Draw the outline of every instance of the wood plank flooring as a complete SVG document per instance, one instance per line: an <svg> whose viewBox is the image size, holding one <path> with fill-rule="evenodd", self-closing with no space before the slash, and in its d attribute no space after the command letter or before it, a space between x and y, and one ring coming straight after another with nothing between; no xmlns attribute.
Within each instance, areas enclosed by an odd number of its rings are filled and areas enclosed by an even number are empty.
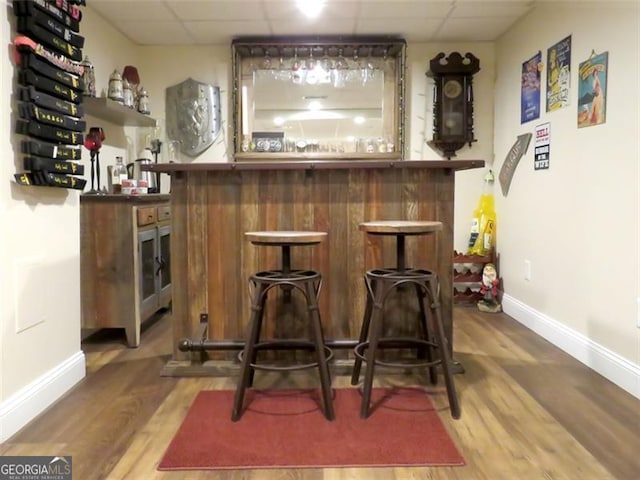
<svg viewBox="0 0 640 480"><path fill-rule="evenodd" d="M462 409L462 418L456 422L449 415L443 383L428 389L445 425L467 462L463 467L413 468L372 468L160 472L155 469L197 392L203 389L233 389L235 378L161 378L158 373L171 357L171 316L167 314L144 328L140 349L126 349L123 330L102 331L82 343L87 359L87 377L63 398L0 447L0 455L72 455L75 480L178 480L476 480L637 480L640 476L640 402L503 314L484 314L470 307L456 307L454 313L454 355L464 365L466 372L455 377ZM308 379L289 376L287 380L268 375L255 380L277 386L294 386ZM406 383L412 380L410 376L395 374L378 377L381 385ZM336 377L334 386L349 386L349 378Z"/></svg>

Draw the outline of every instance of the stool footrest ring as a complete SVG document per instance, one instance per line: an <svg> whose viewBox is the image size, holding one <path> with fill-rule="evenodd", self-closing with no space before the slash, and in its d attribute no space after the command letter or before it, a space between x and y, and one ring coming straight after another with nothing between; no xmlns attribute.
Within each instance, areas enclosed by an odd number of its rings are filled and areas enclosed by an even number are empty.
<svg viewBox="0 0 640 480"><path fill-rule="evenodd" d="M258 343L254 346L255 350L315 350L315 344L309 341L290 339L283 339L281 340L271 340ZM271 371L290 371L308 369L313 368L318 366L318 362L310 362L312 363L285 365L265 364L250 363L251 368L258 370ZM332 349L325 345L324 347L327 363L333 358L334 354ZM238 353L238 361L242 362L244 355L244 349Z"/></svg>
<svg viewBox="0 0 640 480"><path fill-rule="evenodd" d="M288 272L284 272L281 270L266 270L255 273L251 277L252 279L265 282L277 282L296 281L315 280L320 278L320 274L316 271L312 270L292 270Z"/></svg>
<svg viewBox="0 0 640 480"><path fill-rule="evenodd" d="M400 337L396 338L389 337L378 341L378 348L391 348L426 347L437 348L439 347L436 343L420 339ZM442 363L440 359L430 361L418 360L414 359L401 362L387 362L379 359L375 359L375 364L382 366L394 368L407 368L432 367ZM354 354L366 363L367 359L364 351L368 348L370 342L366 341L359 344L354 348Z"/></svg>

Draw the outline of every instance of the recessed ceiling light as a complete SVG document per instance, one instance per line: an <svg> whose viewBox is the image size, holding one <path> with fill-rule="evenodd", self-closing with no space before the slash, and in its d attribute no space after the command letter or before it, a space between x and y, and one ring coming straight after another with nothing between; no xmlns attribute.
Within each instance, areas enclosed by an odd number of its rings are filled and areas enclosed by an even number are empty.
<svg viewBox="0 0 640 480"><path fill-rule="evenodd" d="M314 18L318 17L323 8L325 4L325 0L297 0L296 3L297 8L308 18Z"/></svg>
<svg viewBox="0 0 640 480"><path fill-rule="evenodd" d="M358 116L354 117L354 123L359 124L364 124L366 120L365 119L363 116Z"/></svg>

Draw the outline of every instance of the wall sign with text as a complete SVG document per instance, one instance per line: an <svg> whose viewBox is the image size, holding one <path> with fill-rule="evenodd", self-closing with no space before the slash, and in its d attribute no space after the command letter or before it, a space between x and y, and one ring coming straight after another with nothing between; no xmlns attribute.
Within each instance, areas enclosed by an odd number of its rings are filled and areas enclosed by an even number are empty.
<svg viewBox="0 0 640 480"><path fill-rule="evenodd" d="M550 123L546 123L536 126L535 133L534 158L534 170L549 169L550 151Z"/></svg>

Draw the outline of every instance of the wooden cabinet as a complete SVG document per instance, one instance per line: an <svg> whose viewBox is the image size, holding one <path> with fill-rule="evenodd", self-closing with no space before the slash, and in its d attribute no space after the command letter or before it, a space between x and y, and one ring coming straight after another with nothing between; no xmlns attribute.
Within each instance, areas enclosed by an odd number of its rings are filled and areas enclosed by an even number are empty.
<svg viewBox="0 0 640 480"><path fill-rule="evenodd" d="M125 195L86 195L81 195L81 220L80 231L82 327L86 329L103 328L124 328L128 345L135 348L140 344L140 325L160 309L168 307L171 302L170 246L171 238L169 195L154 194L129 196Z"/></svg>

